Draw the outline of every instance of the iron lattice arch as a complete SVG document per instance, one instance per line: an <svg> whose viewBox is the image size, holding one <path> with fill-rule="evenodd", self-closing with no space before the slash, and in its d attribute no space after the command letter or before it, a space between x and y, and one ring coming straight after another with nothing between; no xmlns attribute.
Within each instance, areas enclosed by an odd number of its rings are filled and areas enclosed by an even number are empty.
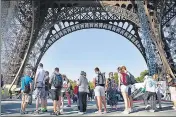
<svg viewBox="0 0 176 117"><path fill-rule="evenodd" d="M139 31L138 25L127 19L123 18L119 15L119 17L108 12L105 12L103 9L90 7L86 8L87 7L80 7L80 11L75 13L72 11L74 11L72 8L70 15L65 16L65 19L64 16L59 15L58 18L61 17L61 21L59 20L55 21L55 24L50 25L51 28L49 28L48 32L44 33L46 35L43 37L40 36L43 31L45 28L40 31L39 35L39 39L36 43L31 53L28 61L28 65L36 66L34 67L36 68L45 52L49 49L49 47L62 37L68 34L78 30L85 29L93 28L109 30L121 35L128 39L128 40L134 44L141 53L145 60L147 61L145 51L138 33ZM62 12L58 14L67 14ZM68 10L67 13L71 9L66 9ZM49 11L53 11L50 8ZM78 8L74 8L77 9L78 11ZM35 51L40 50L37 52ZM51 19L53 18L48 18Z"/></svg>
<svg viewBox="0 0 176 117"><path fill-rule="evenodd" d="M125 24L129 24L126 22L114 22L116 23L115 24L106 23L91 22L89 23L78 23L78 22L68 25L68 27L64 27L63 29L53 28L58 26L59 25L55 25L52 29L51 32L51 36L47 41L47 43L43 43L43 46L39 49L43 51L38 52L40 53L40 54L36 64L34 62L33 65L37 66L40 61L42 57L49 48L51 46L58 40L64 36L75 31L83 29L88 29L93 28L109 30L121 35L125 37L137 47L137 48L141 53L145 60L146 60L146 57L144 48L141 42L141 41L140 37L136 34L135 33L134 28L133 30L132 25L125 28L123 28L124 23ZM42 43L42 40L39 40L38 42L31 54L39 48L37 45L39 45L38 43ZM31 55L31 58L29 59L33 60ZM114 25L116 24L117 23L117 25ZM120 24L121 26L118 25ZM66 23L68 23L67 21Z"/></svg>
<svg viewBox="0 0 176 117"><path fill-rule="evenodd" d="M154 34L159 34L156 29L158 29L157 25L160 23L162 27L170 21L170 20L176 15L172 13L175 11L175 2L172 0L167 0L163 7L166 8L163 13L159 4L163 4L162 0L156 0L155 2L152 0L146 0L145 4L139 2L141 1L121 0L100 0L109 4L102 8L101 2L98 0L22 0L20 1L12 1L15 3L13 6L11 1L5 1L11 4L10 5L14 7L14 13L10 13L16 18L11 18L17 20L13 25L22 25L18 32L21 32L21 35L17 35L17 42L15 47L13 51L10 51L11 55L20 55L17 57L11 57L10 64L5 65L8 70L3 73L7 74L8 82L13 84L22 74L25 69L23 68L29 68L36 67L44 54L52 44L58 40L62 37L72 32L83 29L94 28L104 29L112 31L121 35L125 37L133 43L141 53L144 57L148 65L151 64L157 64L163 66L168 64L164 56L171 57L167 53L169 48L162 49L166 47L164 40L157 39ZM3 20L4 24L9 24L5 19L10 19L8 15L9 11L8 7L2 10L4 11ZM146 37L141 30L142 28L148 30L146 35L151 35L152 39L142 38ZM151 42L147 45L153 46L153 48L147 48L146 44L146 40ZM158 17L162 16L162 21L156 19L156 13ZM145 27L142 26L144 18L146 22ZM147 17L142 17L144 16L140 14L148 14ZM148 10L141 10L146 6ZM9 30L12 26L6 25ZM153 53L152 58L147 56ZM150 58L155 62L149 62ZM166 66L167 70L170 66ZM157 50L161 50L158 53ZM156 7L154 10L154 5ZM163 62L164 59L166 62ZM155 27L151 27L154 25ZM142 36L138 34L142 34ZM160 42L156 41L160 40ZM158 21L160 22L153 22Z"/></svg>

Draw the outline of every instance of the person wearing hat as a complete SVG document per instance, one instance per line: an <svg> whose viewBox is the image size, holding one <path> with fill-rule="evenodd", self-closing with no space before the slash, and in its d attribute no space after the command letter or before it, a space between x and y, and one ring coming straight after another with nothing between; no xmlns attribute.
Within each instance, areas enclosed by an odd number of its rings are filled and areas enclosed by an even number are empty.
<svg viewBox="0 0 176 117"><path fill-rule="evenodd" d="M78 79L78 83L79 89L78 90L79 104L80 110L79 114L83 114L86 113L87 99L88 84L88 79L86 77L86 73L83 71L81 71L79 81Z"/></svg>

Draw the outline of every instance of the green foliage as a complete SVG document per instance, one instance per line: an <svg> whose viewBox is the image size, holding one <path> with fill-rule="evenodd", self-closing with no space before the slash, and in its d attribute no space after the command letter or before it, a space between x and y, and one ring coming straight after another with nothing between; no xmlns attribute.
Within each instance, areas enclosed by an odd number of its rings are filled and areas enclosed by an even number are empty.
<svg viewBox="0 0 176 117"><path fill-rule="evenodd" d="M72 79L69 79L70 85L71 83L71 85L73 89L75 85L76 87L76 82L71 80Z"/></svg>
<svg viewBox="0 0 176 117"><path fill-rule="evenodd" d="M89 83L90 89L94 89L94 87L93 82L88 81L90 82Z"/></svg>
<svg viewBox="0 0 176 117"><path fill-rule="evenodd" d="M71 81L73 80L69 79L70 83L72 86L73 89L77 84L76 83L76 81ZM93 82L88 81L90 82L89 83L90 89L94 89Z"/></svg>
<svg viewBox="0 0 176 117"><path fill-rule="evenodd" d="M144 70L146 71L141 72L139 77L136 78L136 81L139 82L143 82L144 80L144 78L147 74L148 76L148 70Z"/></svg>
<svg viewBox="0 0 176 117"><path fill-rule="evenodd" d="M118 72L114 73L114 78L117 84L118 84L118 73L116 73Z"/></svg>

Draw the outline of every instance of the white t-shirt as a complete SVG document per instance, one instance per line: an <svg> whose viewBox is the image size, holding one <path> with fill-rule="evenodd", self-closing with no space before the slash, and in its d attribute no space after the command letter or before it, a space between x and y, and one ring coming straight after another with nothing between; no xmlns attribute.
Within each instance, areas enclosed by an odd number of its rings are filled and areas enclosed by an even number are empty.
<svg viewBox="0 0 176 117"><path fill-rule="evenodd" d="M43 82L41 81L45 82L44 77L45 79L45 70L44 72L43 68L39 68L39 70L38 68L36 74L38 74L37 82L41 82L39 81Z"/></svg>
<svg viewBox="0 0 176 117"><path fill-rule="evenodd" d="M66 92L68 85L68 83L66 79L64 82L63 80L63 86L61 90L61 92Z"/></svg>

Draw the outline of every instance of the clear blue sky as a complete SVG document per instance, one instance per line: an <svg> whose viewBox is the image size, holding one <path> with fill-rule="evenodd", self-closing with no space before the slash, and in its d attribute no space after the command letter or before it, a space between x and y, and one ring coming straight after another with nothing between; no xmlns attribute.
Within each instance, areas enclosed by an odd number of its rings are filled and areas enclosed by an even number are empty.
<svg viewBox="0 0 176 117"><path fill-rule="evenodd" d="M117 67L123 65L127 66L127 69L135 76L139 76L140 72L147 69L147 67L144 59L141 54L135 46L129 41L124 37L120 35L113 32L102 29L86 29L78 31L77 31L67 35L63 37L52 45L48 50L43 57L41 61L44 65L44 69L50 71L48 72L52 73L55 67L59 67L61 73L66 74L68 78L74 80L78 79L81 70L86 71L89 80L92 80L94 75L95 75L94 70L95 67L99 67L102 72L106 72L106 76L107 76L109 72L116 72Z"/></svg>

